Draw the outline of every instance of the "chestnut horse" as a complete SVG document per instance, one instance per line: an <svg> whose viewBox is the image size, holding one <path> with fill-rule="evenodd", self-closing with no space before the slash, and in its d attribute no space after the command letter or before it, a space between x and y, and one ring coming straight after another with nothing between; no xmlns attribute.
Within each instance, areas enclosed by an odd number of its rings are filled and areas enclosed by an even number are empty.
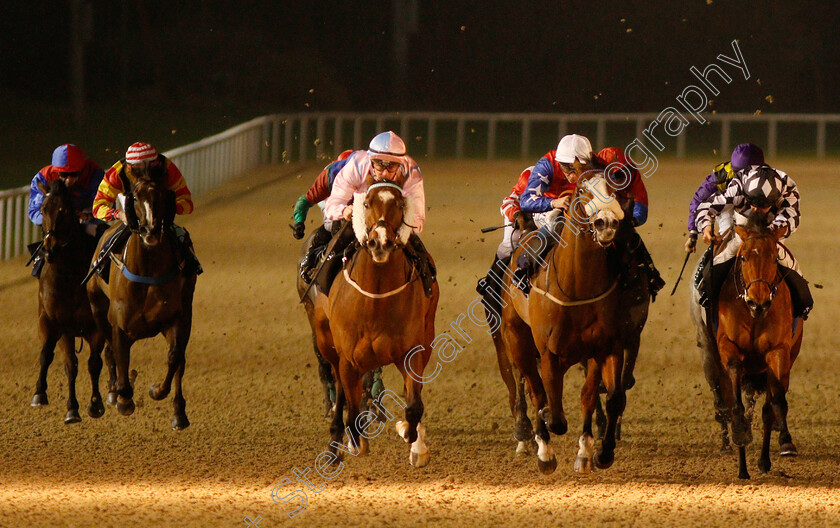
<svg viewBox="0 0 840 528"><path fill-rule="evenodd" d="M116 394L117 411L124 415L131 415L135 408L132 383L129 377L130 349L134 342L163 333L169 345L168 368L163 384L154 384L148 392L153 400L161 400L169 394L174 380L175 387L173 429L180 430L189 426L181 384L185 366L185 352L191 332L192 306L196 275L185 277L179 268L180 260L174 233L171 227L175 212L175 196L162 182L154 178L131 181L131 189L126 200L126 215L131 233L119 257L113 254L108 283L96 274L88 283L88 294L96 321L110 339L116 365L116 379L108 392ZM117 228L112 226L99 243L100 248Z"/></svg>
<svg viewBox="0 0 840 528"><path fill-rule="evenodd" d="M397 433L411 445L409 460L411 465L422 468L430 461L430 454L425 442L425 429L421 422L424 408L421 397L423 371L429 360L434 332L434 319L440 291L435 283L432 297L426 298L419 276L402 249L411 233L411 227L404 222L404 216L413 217L412 206L398 185L391 183L377 183L370 186L367 193L355 193L353 209L353 229L362 247L335 280L328 295L318 295L315 300L315 323L318 348L332 365L336 384L336 408L330 429L332 440L329 449L334 455L341 448L345 431L343 411L347 405L347 430L349 451L364 454L369 450L366 427L372 422L359 423L361 418L373 417L374 413L359 413L362 394L363 374L385 365L394 364L403 376L407 398L404 421L396 422Z"/></svg>
<svg viewBox="0 0 840 528"><path fill-rule="evenodd" d="M99 378L102 367L101 353L106 339L95 323L82 281L94 251L95 240L85 234L84 227L77 218L70 191L60 178L52 183L48 189L40 183L39 188L45 197L42 206L44 240L42 250L46 260L39 279L38 312L39 335L41 342L40 371L31 405L35 407L47 405L47 371L53 359L56 343L60 343L65 357L65 370L68 381L67 413L64 420L66 424L80 422L75 386L78 369L78 360L74 344L74 337L82 337L87 341L90 351L88 365L92 386L91 400L87 410L90 417L100 418L105 412L99 388Z"/></svg>
<svg viewBox="0 0 840 528"><path fill-rule="evenodd" d="M510 361L526 379L537 414L536 440L538 447L538 468L547 475L556 469L557 461L550 443L549 431L562 436L568 429L562 403L564 375L569 368L579 363L585 366L587 374L581 395L583 426L575 468L579 472L590 472L593 464L602 469L613 464L617 421L626 406L622 377L624 340L621 335L622 322L626 319L617 290L619 273L608 261L606 247L612 244L625 213L615 200L602 201L599 197L609 197L602 170L585 170L576 162L574 172L579 175L570 210L559 236L561 240L547 258L547 265L533 277L531 295L527 297L510 288L510 277L506 278L502 296L501 335ZM601 448L595 453L592 429L592 417L602 379L606 390L607 425ZM525 391L519 391L519 400L515 407L517 434L530 429L526 403L520 398ZM527 243L523 241L512 262Z"/></svg>
<svg viewBox="0 0 840 528"><path fill-rule="evenodd" d="M720 386L723 401L730 414L732 441L739 449L739 478L750 479L746 464L745 446L752 441L751 424L745 417L745 410L741 394L742 383L746 376L766 375L766 399L762 410L763 426L763 442L758 464L761 472L769 472L771 465L769 451L771 431L780 430L779 442L783 456L797 453L787 426L788 405L786 398L790 377L790 370L800 351L803 334L803 320L794 320L790 293L777 262L779 233L769 231L765 226L750 222L749 229L739 226L733 227L742 241L732 269L721 289L718 304L719 323L716 334L717 349L719 354Z"/></svg>

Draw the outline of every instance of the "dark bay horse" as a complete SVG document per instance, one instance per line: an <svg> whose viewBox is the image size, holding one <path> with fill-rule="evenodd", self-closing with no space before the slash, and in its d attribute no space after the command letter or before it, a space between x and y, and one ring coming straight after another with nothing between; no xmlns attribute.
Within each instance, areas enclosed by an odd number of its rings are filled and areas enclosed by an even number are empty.
<svg viewBox="0 0 840 528"><path fill-rule="evenodd" d="M568 428L562 404L563 382L566 371L576 364L584 364L587 374L581 396L583 427L575 471L590 472L593 463L601 469L613 464L617 421L626 406L622 378L624 340L620 333L625 317L618 292L618 271L609 263L606 247L612 244L624 214L615 199L603 201L595 195L609 197L602 170L586 170L575 162L575 173L579 175L570 210L559 236L562 241L547 257L547 265L533 277L531 294L527 298L518 291L510 288L510 277L506 278L502 296L501 336L510 362L526 379L537 414L536 440L538 447L538 468L545 474L555 471L557 463L550 441L549 431L559 435L564 434ZM592 418L602 380L607 392L606 402L607 424L601 448L595 453ZM521 441L520 433L531 430L526 403L521 397L525 392L520 390L515 407L517 439ZM523 240L519 252L527 243Z"/></svg>
<svg viewBox="0 0 840 528"><path fill-rule="evenodd" d="M718 306L719 322L716 334L717 351L719 355L720 387L723 402L730 414L732 441L739 449L739 478L750 479L746 464L745 446L752 441L751 424L745 417L745 409L742 397L742 384L747 376L766 378L766 399L762 409L763 427L763 442L758 464L761 472L769 472L771 465L769 451L771 431L780 430L779 442L783 456L797 453L787 426L788 406L786 396L789 385L791 368L800 351L803 334L803 320L794 320L790 293L777 263L779 233L771 232L761 224L751 221L749 229L737 225L733 228L742 241L732 269L721 288Z"/></svg>
<svg viewBox="0 0 840 528"><path fill-rule="evenodd" d="M87 414L96 419L105 414L99 387L99 378L102 367L101 353L106 339L95 323L82 281L94 252L95 240L85 234L84 227L77 218L70 191L62 180L58 179L50 184L49 189L39 183L39 188L45 197L42 205L45 263L39 279L38 312L39 337L41 342L40 371L31 405L35 407L47 405L47 371L54 357L55 346L59 342L64 353L69 395L67 402L66 424L75 423L81 420L78 411L79 405L76 397L75 384L78 368L78 360L74 344L74 337L82 337L87 341L90 351L88 366L93 390Z"/></svg>
<svg viewBox="0 0 840 528"><path fill-rule="evenodd" d="M357 252L350 265L341 272L330 289L329 296L319 295L315 302L315 322L318 347L332 365L336 380L337 400L331 430L330 451L335 454L337 449L341 449L345 430L343 411L347 405L348 446L351 452L366 453L368 449L366 426L372 422L361 424L359 419L374 413L359 413L362 393L363 374L385 365L394 364L403 375L407 398L405 420L396 423L397 433L411 445L409 460L412 466L423 467L430 461L430 454L425 442L425 429L421 422L423 411L421 378L431 353L431 343L434 338L434 320L439 294L436 283L431 298L426 298L419 276L402 249L412 230L404 221L404 217L413 217L412 204L403 195L400 187L392 183L378 183L370 186L367 193L357 193L354 198L353 228L363 249Z"/></svg>
<svg viewBox="0 0 840 528"><path fill-rule="evenodd" d="M153 385L148 392L153 400L161 400L169 394L174 380L175 387L173 429L183 429L189 426L181 384L185 366L185 352L191 332L192 306L196 275L185 277L180 268L180 255L171 225L175 214L175 195L156 177L133 180L126 202L126 218L131 233L119 257L113 254L108 283L95 274L88 284L88 295L96 321L111 341L116 367L116 382L108 390L117 394L117 410L125 416L134 412L133 387L129 377L130 349L134 342L163 333L169 346L168 369L163 383ZM98 250L117 228L113 226L101 239Z"/></svg>

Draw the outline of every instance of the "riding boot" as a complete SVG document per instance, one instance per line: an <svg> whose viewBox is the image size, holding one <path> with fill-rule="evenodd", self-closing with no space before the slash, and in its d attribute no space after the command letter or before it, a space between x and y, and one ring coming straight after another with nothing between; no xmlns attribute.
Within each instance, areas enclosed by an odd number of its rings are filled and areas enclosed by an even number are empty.
<svg viewBox="0 0 840 528"><path fill-rule="evenodd" d="M342 222L335 222L333 227L336 229L335 241L330 240L327 247L332 243L332 248L329 254L322 254L321 259L324 263L317 275L311 278L317 282L320 291L328 295L332 282L343 267L345 263L352 255L358 246L356 236L352 229L345 229L341 232L342 226L346 224L343 220ZM316 263L320 261L316 257Z"/></svg>
<svg viewBox="0 0 840 528"><path fill-rule="evenodd" d="M189 234L187 230L181 226L171 224L173 231L178 242L178 248L184 264L182 271L185 277L189 277L203 273L203 268L198 260Z"/></svg>
<svg viewBox="0 0 840 528"><path fill-rule="evenodd" d="M651 302L655 302L656 294L664 287L665 283L653 262L652 258L645 245L638 233L634 233L635 236L631 237L628 246L632 262L644 271L648 279Z"/></svg>
<svg viewBox="0 0 840 528"><path fill-rule="evenodd" d="M488 315L492 313L498 317L501 313L501 305L500 298L502 285L500 281L504 273L504 269L509 265L511 256L501 259L496 255L487 276L479 279L476 290L482 297L482 303Z"/></svg>
<svg viewBox="0 0 840 528"><path fill-rule="evenodd" d="M94 271L107 282L108 281L109 255L114 251L119 251L123 246L131 235L131 231L126 224L121 224L117 229L105 243L101 249L98 256L91 266Z"/></svg>
<svg viewBox="0 0 840 528"><path fill-rule="evenodd" d="M308 284L312 281L310 274L311 270L315 267L325 247L329 242L332 235L322 224L316 231L311 243L308 251L303 261L300 266L300 274L304 281Z"/></svg>
<svg viewBox="0 0 840 528"><path fill-rule="evenodd" d="M801 316L803 320L807 319L809 313L813 307L814 302L808 285L808 281L794 270L779 265L780 270L790 291L794 318Z"/></svg>
<svg viewBox="0 0 840 528"><path fill-rule="evenodd" d="M694 280L694 287L699 291L697 292L702 292L701 287L705 269L709 266L712 258L712 249L710 245L704 252L701 257L702 264L700 265L695 273Z"/></svg>
<svg viewBox="0 0 840 528"><path fill-rule="evenodd" d="M546 257L555 244L555 239L541 229L537 231L535 236L539 237L544 243L537 259L529 251L523 251L517 259L517 268L513 273L516 286L527 295L531 290L530 277L536 272L539 262L544 262Z"/></svg>
<svg viewBox="0 0 840 528"><path fill-rule="evenodd" d="M44 258L41 252L42 242L36 242L34 243L28 244L27 248L33 260L31 260L33 267L31 274L34 278L39 278L44 264Z"/></svg>
<svg viewBox="0 0 840 528"><path fill-rule="evenodd" d="M719 296L723 282L729 274L734 263L735 259L733 258L724 262L707 266L704 275L702 286L700 304L706 308L707 312L707 321L717 325L717 312Z"/></svg>
<svg viewBox="0 0 840 528"><path fill-rule="evenodd" d="M416 233L412 232L405 247L406 253L417 269L421 279L426 297L431 297L433 284L436 280L436 270L432 263L429 255L419 236Z"/></svg>

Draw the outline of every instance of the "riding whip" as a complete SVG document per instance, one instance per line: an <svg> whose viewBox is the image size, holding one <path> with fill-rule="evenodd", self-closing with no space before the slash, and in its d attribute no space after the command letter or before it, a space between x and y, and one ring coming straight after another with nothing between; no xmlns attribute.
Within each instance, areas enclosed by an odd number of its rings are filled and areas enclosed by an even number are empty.
<svg viewBox="0 0 840 528"><path fill-rule="evenodd" d="M503 224L503 225L488 227L482 228L481 231L482 233L486 233L501 229L507 226L507 224Z"/></svg>
<svg viewBox="0 0 840 528"><path fill-rule="evenodd" d="M674 286L670 295L673 296L682 277L685 268L690 257L691 253L687 253L683 264L677 280Z"/></svg>

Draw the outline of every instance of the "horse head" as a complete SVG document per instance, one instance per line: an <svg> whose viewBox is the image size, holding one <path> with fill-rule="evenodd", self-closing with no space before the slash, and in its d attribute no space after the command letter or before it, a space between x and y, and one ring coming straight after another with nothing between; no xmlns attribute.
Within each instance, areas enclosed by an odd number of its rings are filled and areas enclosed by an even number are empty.
<svg viewBox="0 0 840 528"><path fill-rule="evenodd" d="M353 225L357 238L362 245L370 252L375 263L386 263L390 255L395 249L404 245L410 233L410 226L407 230L404 218L406 207L406 200L399 185L388 182L371 184L366 193L357 193L354 198Z"/></svg>
<svg viewBox="0 0 840 528"><path fill-rule="evenodd" d="M44 236L43 248L48 262L52 262L55 254L59 249L69 245L79 228L79 223L76 216L70 191L63 180L57 179L50 184L49 188L39 183L39 188L45 197L41 209L43 218L42 225Z"/></svg>
<svg viewBox="0 0 840 528"><path fill-rule="evenodd" d="M132 186L132 193L133 199L127 202L126 213L129 226L140 235L143 242L146 246L154 247L162 240L165 230L174 221L175 205L175 193L168 189L160 180L151 178L142 178L135 181Z"/></svg>
<svg viewBox="0 0 840 528"><path fill-rule="evenodd" d="M589 225L595 241L602 247L609 246L615 238L621 221L626 216L621 206L609 189L602 168L584 168L576 158L573 169L576 180L575 192L569 208L572 218L581 225Z"/></svg>
<svg viewBox="0 0 840 528"><path fill-rule="evenodd" d="M782 232L772 232L767 229L766 225L750 222L749 227L735 226L735 230L742 241L737 254L735 264L735 279L740 298L744 300L753 318L760 318L768 312L782 278L777 266L778 256L777 244Z"/></svg>

